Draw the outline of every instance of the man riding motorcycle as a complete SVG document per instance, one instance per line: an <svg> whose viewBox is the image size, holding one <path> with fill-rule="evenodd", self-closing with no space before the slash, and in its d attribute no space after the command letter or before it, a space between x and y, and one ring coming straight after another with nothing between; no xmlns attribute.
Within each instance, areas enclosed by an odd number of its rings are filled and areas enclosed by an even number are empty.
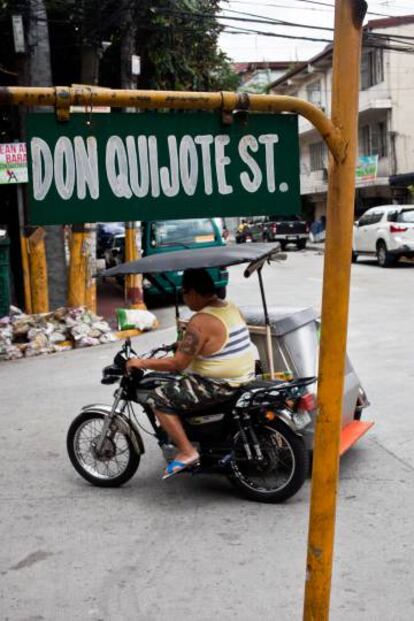
<svg viewBox="0 0 414 621"><path fill-rule="evenodd" d="M174 373L185 372L178 380L174 379L155 389L150 401L157 419L178 448L178 452L174 460L170 462L164 472L163 478L168 478L198 463L199 459L198 452L188 439L179 416L192 415L210 404L227 399L234 389L254 379L254 368L255 364L249 332L243 317L235 305L230 302L219 299L216 293L213 281L206 269L188 269L183 273L182 288L184 303L195 313L191 319L173 357L162 359L132 359L127 362L127 369L135 368Z"/></svg>

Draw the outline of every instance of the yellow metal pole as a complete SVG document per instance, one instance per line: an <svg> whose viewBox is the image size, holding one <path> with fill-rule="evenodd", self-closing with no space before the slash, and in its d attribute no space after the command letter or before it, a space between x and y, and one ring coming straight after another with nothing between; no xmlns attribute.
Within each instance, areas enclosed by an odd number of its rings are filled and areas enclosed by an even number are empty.
<svg viewBox="0 0 414 621"><path fill-rule="evenodd" d="M75 307L85 305L85 279L86 267L84 247L84 225L73 225L72 228L70 246L70 258L68 284L68 306Z"/></svg>
<svg viewBox="0 0 414 621"><path fill-rule="evenodd" d="M28 241L26 237L22 231L20 234L20 242L22 262L23 280L24 293L25 307L25 312L29 314L33 313L32 308L32 295L31 290L30 271L28 249Z"/></svg>
<svg viewBox="0 0 414 621"><path fill-rule="evenodd" d="M143 301L142 286L142 276L138 274L131 274L125 276L125 298L127 303L130 308L141 309L145 309L146 307ZM140 258L137 245L137 230L135 222L131 221L132 222L126 222L125 233L125 260L126 262L138 260Z"/></svg>
<svg viewBox="0 0 414 621"><path fill-rule="evenodd" d="M330 160L322 310L318 394L319 413L316 424L312 481L304 613L304 621L326 621L329 617L329 607L333 554L342 406L344 377L349 295L354 203L360 59L362 24L367 6L363 0L336 0L334 53L333 64L332 118L335 125L340 128L347 145L346 158L342 161Z"/></svg>
<svg viewBox="0 0 414 621"><path fill-rule="evenodd" d="M345 144L339 128L318 108L309 102L295 97L274 95L253 95L228 92L189 92L137 90L123 90L87 87L57 87L0 87L0 105L55 106L63 113L62 118L66 119L71 105L124 107L135 107L141 109L202 109L231 111L239 108L263 112L294 112L307 118L317 129L337 161L345 157ZM355 0L356 5L361 0Z"/></svg>
<svg viewBox="0 0 414 621"><path fill-rule="evenodd" d="M48 280L46 254L44 241L45 231L40 226L32 233L28 239L28 243L30 252L30 269L31 291L31 304L33 313L45 313L49 311L48 288Z"/></svg>

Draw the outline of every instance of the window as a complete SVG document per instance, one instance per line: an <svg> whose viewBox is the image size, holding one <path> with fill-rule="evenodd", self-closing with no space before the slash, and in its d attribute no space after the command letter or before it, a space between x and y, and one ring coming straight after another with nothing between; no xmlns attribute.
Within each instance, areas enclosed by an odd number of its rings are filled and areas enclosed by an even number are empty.
<svg viewBox="0 0 414 621"><path fill-rule="evenodd" d="M383 213L382 212L372 213L371 215L369 224L375 224L379 222L382 218L383 217Z"/></svg>
<svg viewBox="0 0 414 621"><path fill-rule="evenodd" d="M310 167L311 171L323 170L326 166L325 162L326 160L325 156L326 154L326 147L324 142L314 143L309 145L310 157Z"/></svg>
<svg viewBox="0 0 414 621"><path fill-rule="evenodd" d="M321 98L321 82L322 81L318 80L311 83L306 86L307 100L311 103L317 106L321 106L322 101Z"/></svg>
<svg viewBox="0 0 414 621"><path fill-rule="evenodd" d="M414 223L414 210L410 209L412 210L406 210L399 213L397 218L397 222L408 223Z"/></svg>
<svg viewBox="0 0 414 621"><path fill-rule="evenodd" d="M183 245L184 247L189 244L211 242L215 240L215 231L213 223L211 219L190 219L184 220L159 221L152 224L151 237L151 245L156 246Z"/></svg>
<svg viewBox="0 0 414 621"><path fill-rule="evenodd" d="M370 214L366 215L364 215L359 219L358 224L360 226L364 226L369 224L370 218Z"/></svg>
<svg viewBox="0 0 414 621"><path fill-rule="evenodd" d="M361 155L377 155L384 158L387 154L387 141L386 124L383 120L382 122L374 123L361 127L360 132L359 150Z"/></svg>
<svg viewBox="0 0 414 621"><path fill-rule="evenodd" d="M383 81L384 77L383 66L383 49L371 49L371 50L363 52L361 60L361 89L365 90Z"/></svg>
<svg viewBox="0 0 414 621"><path fill-rule="evenodd" d="M362 216L359 220L359 226L366 226L378 223L382 218L383 217L383 213L382 212L378 212L372 213L371 211L371 213L367 213Z"/></svg>

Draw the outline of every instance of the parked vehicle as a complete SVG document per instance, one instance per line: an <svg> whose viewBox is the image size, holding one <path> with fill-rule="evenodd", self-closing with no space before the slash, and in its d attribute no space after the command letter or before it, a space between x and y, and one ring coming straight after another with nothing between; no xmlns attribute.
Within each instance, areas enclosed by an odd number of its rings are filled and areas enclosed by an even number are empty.
<svg viewBox="0 0 414 621"><path fill-rule="evenodd" d="M225 245L220 229L215 219L198 219L173 220L161 221L152 221L142 224L142 256L147 257L171 252L182 249L197 249L211 247L220 247ZM155 275L144 275L143 285L144 297L146 299L173 294L181 289L182 270L173 270ZM225 291L228 281L228 274L226 269L221 267L209 270L212 278L220 297L225 297Z"/></svg>
<svg viewBox="0 0 414 621"><path fill-rule="evenodd" d="M125 262L125 233L120 233L112 236L111 244L105 249L104 254L105 263L107 268L113 267L120 264Z"/></svg>
<svg viewBox="0 0 414 621"><path fill-rule="evenodd" d="M309 228L306 222L300 216L290 215L277 215L273 216L253 218L250 226L250 230L252 235L253 241L263 241L268 242L279 241L282 251L286 248L288 244L295 244L298 249L305 249L309 236Z"/></svg>
<svg viewBox="0 0 414 621"><path fill-rule="evenodd" d="M171 270L249 263L245 271L246 278L254 272L258 274L263 307L242 308L258 356L256 381L235 390L227 401L199 413L185 422L186 431L191 441L196 443L201 456L200 466L194 467L193 472L220 473L227 476L247 497L264 502L282 502L299 490L305 478L313 445L314 429L317 413L315 400L319 321L314 309L267 308L261 271L267 261L287 258L279 250L279 246L271 248L266 244L250 244L241 246L211 247L193 251L184 250L147 257L136 262L115 267L107 271L108 276L136 273L160 273ZM85 479L98 486L117 486L129 480L137 470L144 448L133 407L134 402L142 407L167 461L171 460L176 449L157 423L148 403L149 393L161 382L168 381L168 374L139 371L135 378L122 375L125 361L133 353L127 339L121 353L115 357L114 365L104 368L103 383L120 382L113 405L96 404L85 407L69 428L67 440L68 453L74 467ZM348 358L342 407L343 417L340 452L344 453L372 426L372 422L360 420L363 408L369 405L365 393ZM185 330L186 321L180 320L177 306L178 327ZM168 354L172 347L163 346L158 353ZM156 350L147 355L154 357Z"/></svg>
<svg viewBox="0 0 414 621"><path fill-rule="evenodd" d="M368 209L354 225L353 234L352 261L356 262L358 256L376 256L378 263L381 267L390 267L396 264L400 257L414 257L414 205L385 205Z"/></svg>
<svg viewBox="0 0 414 621"><path fill-rule="evenodd" d="M105 251L110 248L113 244L113 240L116 235L121 235L125 233L125 223L121 222L109 222L107 223L97 223L97 258L105 258Z"/></svg>

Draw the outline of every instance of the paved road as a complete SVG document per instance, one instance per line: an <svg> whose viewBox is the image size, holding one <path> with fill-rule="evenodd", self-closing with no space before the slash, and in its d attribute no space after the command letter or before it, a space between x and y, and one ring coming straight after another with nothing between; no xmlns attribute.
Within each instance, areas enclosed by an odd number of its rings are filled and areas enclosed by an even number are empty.
<svg viewBox="0 0 414 621"><path fill-rule="evenodd" d="M265 506L240 499L226 481L213 477L184 477L161 483L162 459L150 437L140 470L128 485L118 490L102 490L89 486L74 472L65 454L65 435L69 423L82 405L97 401L110 401L112 388L99 386L100 368L110 360L117 346L108 346L1 364L2 472L0 494L1 579L0 619L5 621L76 620L132 621L231 620L248 621L257 619L287 621L301 618L305 565L309 483L290 502L280 506ZM373 404L368 414L376 420L376 429L343 459L341 466L331 618L335 621L383 620L410 621L414 618L413 578L414 502L414 428L412 408L414 322L412 315L414 265L385 270L368 261L353 266L349 340L349 353ZM323 256L313 251L291 252L285 264L267 267L266 280L271 304L320 306ZM241 268L233 268L230 295L236 301L250 303L258 297L257 282L242 282ZM136 347L142 351L152 343L173 339L173 328L136 339ZM163 308L160 313L163 325L171 324L172 312Z"/></svg>

